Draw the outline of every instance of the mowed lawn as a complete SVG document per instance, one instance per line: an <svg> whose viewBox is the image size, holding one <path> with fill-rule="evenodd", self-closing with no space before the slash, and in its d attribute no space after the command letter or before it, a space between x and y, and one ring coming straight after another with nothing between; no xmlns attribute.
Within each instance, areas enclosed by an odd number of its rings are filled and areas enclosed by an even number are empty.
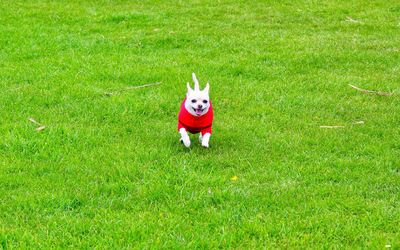
<svg viewBox="0 0 400 250"><path fill-rule="evenodd" d="M0 6L0 248L139 248L240 248L347 248L400 249L400 1L58 1L25 1L3 0ZM192 147L186 150L178 141L177 114L192 72L196 73L203 87L208 80L215 113L214 129L209 150L200 147L196 136L192 137ZM394 93L390 96L367 94L351 88L350 84L366 89ZM33 118L46 128L38 132L29 118ZM162 84L138 89L128 88L157 82ZM345 127L323 129L323 125Z"/></svg>

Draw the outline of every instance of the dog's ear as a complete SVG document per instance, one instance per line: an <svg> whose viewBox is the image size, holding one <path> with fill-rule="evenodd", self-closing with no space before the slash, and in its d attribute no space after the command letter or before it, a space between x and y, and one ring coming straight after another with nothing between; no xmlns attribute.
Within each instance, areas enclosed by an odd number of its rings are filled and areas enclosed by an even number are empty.
<svg viewBox="0 0 400 250"><path fill-rule="evenodd" d="M193 91L188 81L187 83L187 92L189 93Z"/></svg>
<svg viewBox="0 0 400 250"><path fill-rule="evenodd" d="M200 90L199 83L199 82L194 72L193 71L192 76L194 84L194 89L195 91L199 91Z"/></svg>
<svg viewBox="0 0 400 250"><path fill-rule="evenodd" d="M206 86L203 91L207 92L208 94L209 92L209 90L210 86L208 81L206 85Z"/></svg>

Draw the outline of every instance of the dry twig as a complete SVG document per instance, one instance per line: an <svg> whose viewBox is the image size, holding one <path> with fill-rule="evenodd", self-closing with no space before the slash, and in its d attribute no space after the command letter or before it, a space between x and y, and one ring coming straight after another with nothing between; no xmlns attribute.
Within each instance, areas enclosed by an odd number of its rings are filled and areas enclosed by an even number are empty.
<svg viewBox="0 0 400 250"><path fill-rule="evenodd" d="M324 126L320 126L320 128L325 128L334 129L339 128L343 128L346 126L339 126L341 125L333 126L328 126L322 125Z"/></svg>
<svg viewBox="0 0 400 250"><path fill-rule="evenodd" d="M28 118L29 121L37 125L41 125L41 124L37 122L34 118Z"/></svg>
<svg viewBox="0 0 400 250"><path fill-rule="evenodd" d="M382 96L390 96L394 94L392 93L386 92L376 91L363 89L353 85L349 84L349 86L361 92L369 94L374 94Z"/></svg>
<svg viewBox="0 0 400 250"><path fill-rule="evenodd" d="M160 82L155 82L157 83L143 84L145 85L133 86L129 86L123 89L117 90L113 92L106 92L105 94L108 96L110 96L116 93L128 90L130 90L144 88L152 86L159 85L162 83Z"/></svg>
<svg viewBox="0 0 400 250"><path fill-rule="evenodd" d="M38 126L40 126L35 129L36 131L40 131L43 130L47 127L43 125L38 122L33 118L28 118L28 120Z"/></svg>
<svg viewBox="0 0 400 250"><path fill-rule="evenodd" d="M42 125L43 126L41 126L37 128L36 127L36 131L40 131L45 129L46 127Z"/></svg>
<svg viewBox="0 0 400 250"><path fill-rule="evenodd" d="M348 16L346 17L346 21L354 23L358 23L362 24L364 22L357 20L356 20Z"/></svg>
<svg viewBox="0 0 400 250"><path fill-rule="evenodd" d="M159 85L162 83L160 82L155 82L157 83L143 84L145 85L134 86L130 86L125 89L127 90L136 89L148 87L152 86Z"/></svg>

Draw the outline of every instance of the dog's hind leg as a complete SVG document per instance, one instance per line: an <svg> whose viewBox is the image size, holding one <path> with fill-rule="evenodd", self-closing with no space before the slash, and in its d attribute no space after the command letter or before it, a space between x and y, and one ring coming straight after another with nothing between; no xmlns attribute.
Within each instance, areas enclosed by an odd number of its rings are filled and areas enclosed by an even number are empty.
<svg viewBox="0 0 400 250"><path fill-rule="evenodd" d="M202 143L203 137L202 138L202 133L199 133L199 142Z"/></svg>
<svg viewBox="0 0 400 250"><path fill-rule="evenodd" d="M185 128L181 128L180 130L179 128L179 133L181 134L181 138L180 140L185 146L186 147L190 147L191 142L188 134Z"/></svg>

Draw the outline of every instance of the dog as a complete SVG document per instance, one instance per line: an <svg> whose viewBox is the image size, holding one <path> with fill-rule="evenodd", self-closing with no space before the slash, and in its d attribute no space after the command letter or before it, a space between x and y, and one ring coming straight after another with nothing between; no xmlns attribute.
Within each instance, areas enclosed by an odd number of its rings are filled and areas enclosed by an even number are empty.
<svg viewBox="0 0 400 250"><path fill-rule="evenodd" d="M199 140L203 147L208 148L209 146L209 142L212 132L213 110L209 95L209 90L210 86L208 82L203 90L200 90L199 82L194 72L192 76L194 84L194 88L193 90L188 82L187 85L187 91L186 96L183 101L178 115L178 130L181 136L180 140L186 147L190 147L191 142L189 137L188 132L194 134L200 133Z"/></svg>

